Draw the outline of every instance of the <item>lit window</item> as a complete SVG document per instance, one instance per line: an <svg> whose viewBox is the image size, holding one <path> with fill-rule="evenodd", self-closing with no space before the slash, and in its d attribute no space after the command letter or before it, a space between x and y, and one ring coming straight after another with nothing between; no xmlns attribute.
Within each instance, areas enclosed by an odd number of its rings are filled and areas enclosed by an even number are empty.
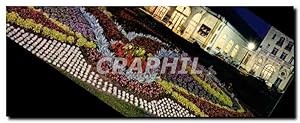
<svg viewBox="0 0 300 123"><path fill-rule="evenodd" d="M186 38L189 38L196 28L196 27L200 21L201 17L201 15L202 14L198 13L194 15L192 19L189 23L186 29L185 28L185 32L183 36Z"/></svg>
<svg viewBox="0 0 300 123"><path fill-rule="evenodd" d="M246 65L251 57L251 54L247 54L247 55L244 61L243 62L244 65Z"/></svg>
<svg viewBox="0 0 300 123"><path fill-rule="evenodd" d="M227 35L225 35L227 34L223 35L221 39L218 40L217 44L216 49L220 50L223 46L224 42L226 39Z"/></svg>
<svg viewBox="0 0 300 123"><path fill-rule="evenodd" d="M159 19L162 20L165 15L166 15L170 8L171 7L165 6L161 6L157 7L157 8L154 13L153 15L154 17Z"/></svg>
<svg viewBox="0 0 300 123"><path fill-rule="evenodd" d="M189 15L191 12L190 8L186 6L178 6L177 5L176 10L182 13L186 16L190 16Z"/></svg>
<svg viewBox="0 0 300 123"><path fill-rule="evenodd" d="M261 59L263 58L259 58L253 66L252 69L253 71L257 71L259 68L263 60Z"/></svg>
<svg viewBox="0 0 300 123"><path fill-rule="evenodd" d="M239 49L239 46L237 44L232 51L231 56L233 59L235 57Z"/></svg>
<svg viewBox="0 0 300 123"><path fill-rule="evenodd" d="M227 54L233 45L234 43L231 39L228 44L226 46L224 50L225 54L226 52Z"/></svg>
<svg viewBox="0 0 300 123"><path fill-rule="evenodd" d="M269 64L270 65L266 65L262 71L261 76L264 80L269 80L269 79L275 70L274 66L273 66Z"/></svg>
<svg viewBox="0 0 300 123"><path fill-rule="evenodd" d="M255 73L259 68L259 65L258 64L254 64L252 69Z"/></svg>
<svg viewBox="0 0 300 123"><path fill-rule="evenodd" d="M181 27L186 20L189 15L190 15L191 11L190 7L181 6L177 6L176 9L169 20L168 25L168 27L176 32L182 31L181 30L180 31Z"/></svg>
<svg viewBox="0 0 300 123"><path fill-rule="evenodd" d="M147 6L149 7L145 7L147 11L151 13L152 14L156 8L156 6Z"/></svg>

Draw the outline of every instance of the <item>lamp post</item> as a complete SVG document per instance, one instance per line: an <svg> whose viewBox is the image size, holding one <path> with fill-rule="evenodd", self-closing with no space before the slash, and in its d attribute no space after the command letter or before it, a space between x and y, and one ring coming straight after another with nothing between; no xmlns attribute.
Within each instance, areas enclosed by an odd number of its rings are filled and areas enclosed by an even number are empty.
<svg viewBox="0 0 300 123"><path fill-rule="evenodd" d="M253 50L255 48L255 44L253 42L249 42L247 46L247 51L240 63L239 65L239 69L242 63L245 59L245 58L248 54L248 52Z"/></svg>

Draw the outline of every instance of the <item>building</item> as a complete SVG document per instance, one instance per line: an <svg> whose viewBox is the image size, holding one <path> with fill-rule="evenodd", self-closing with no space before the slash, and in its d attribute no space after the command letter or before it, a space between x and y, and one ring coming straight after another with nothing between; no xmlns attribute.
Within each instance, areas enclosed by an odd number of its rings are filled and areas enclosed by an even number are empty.
<svg viewBox="0 0 300 123"><path fill-rule="evenodd" d="M236 65L240 63L244 57L247 51L245 48L248 44L248 40L243 37L225 18L220 15L215 13L206 7L186 6L148 6L144 8L147 12L157 20L162 23L169 28L174 32L188 41L192 43L196 42L202 48L211 54L217 55L222 59L232 64L236 64Z"/></svg>
<svg viewBox="0 0 300 123"><path fill-rule="evenodd" d="M255 37L250 39L249 37L245 38L244 36L222 16L212 11L208 7L184 6L148 6L143 8L147 11L146 12L152 16L158 21L162 23L174 32L188 41L192 43L196 42L202 48L209 53L217 56L240 70L245 71L256 77L263 79L269 87L274 87L280 91L284 91L289 81L294 74L294 41L290 38L279 31L275 28L271 27L268 33L260 44L255 44L252 42L261 42ZM250 48L250 44L255 45Z"/></svg>
<svg viewBox="0 0 300 123"><path fill-rule="evenodd" d="M207 44L206 51L207 51L211 54L217 55L223 57L223 59L224 59L231 64L239 65L244 58L245 60L245 54L250 51L245 47L248 45L249 41L242 35L227 21L223 19L223 21L221 21L218 28L215 32L215 33L212 39L208 45Z"/></svg>
<svg viewBox="0 0 300 123"><path fill-rule="evenodd" d="M294 65L295 59L294 55L295 51L294 46L294 40L293 40L278 30L274 27L271 27L262 42L259 46L255 53L250 59L243 67L252 74L257 77L261 78L266 81L266 84L270 87L276 88L280 91L285 91L286 88L290 80L294 74Z"/></svg>

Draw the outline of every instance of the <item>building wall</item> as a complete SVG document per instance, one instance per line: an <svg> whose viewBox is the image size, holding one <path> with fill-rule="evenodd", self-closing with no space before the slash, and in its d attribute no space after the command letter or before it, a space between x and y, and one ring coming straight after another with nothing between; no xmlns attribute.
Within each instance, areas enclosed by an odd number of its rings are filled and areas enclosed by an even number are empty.
<svg viewBox="0 0 300 123"><path fill-rule="evenodd" d="M223 58L228 58L230 62L238 65L237 68L243 68L250 73L257 77L263 78L267 75L265 71L269 68L273 69L272 73L268 79L264 79L269 87L274 86L278 78L282 80L277 88L280 90L284 90L290 79L294 74L294 60L289 64L290 60L294 58L294 45L290 51L286 51L285 46L290 42L295 42L272 26L261 44L255 44L257 45L254 51L250 51L247 46L250 41L246 39L228 22L221 16L211 11L206 7L188 7L191 11L190 15L186 17L186 21L180 27L181 31L180 32L172 30L176 33L192 43L197 42L199 46L211 54L220 53ZM163 18L159 20L167 26L170 18L176 10L176 6L170 6L170 8ZM202 14L199 20L195 23L194 29L188 28L192 21L192 18L198 13ZM205 29L210 29L209 33L205 36L201 35L201 31L199 32L200 28L205 24ZM276 42L281 38L285 38L285 39L281 47L276 45ZM145 7L146 10L153 14L154 9L150 7ZM281 55L284 51L287 55L285 59L280 59ZM273 55L271 54L274 48L278 48L277 54ZM236 45L240 48L238 50L234 50ZM228 43L233 45L231 47L227 47ZM233 51L236 52L234 56L231 55ZM186 34L191 33L191 36ZM272 37L276 34L275 38ZM227 53L223 52L227 50Z"/></svg>
<svg viewBox="0 0 300 123"><path fill-rule="evenodd" d="M217 28L214 26L217 26L218 18L213 15L207 11L205 9L202 15L202 17L200 21L196 27L193 33L190 38L192 39L190 40L194 40L197 41L200 46L203 45L204 45L209 42L209 39L211 39L211 35L215 34L214 33L214 28ZM201 36L199 32L198 32L201 27L202 27L205 26L209 28L207 29L211 29L210 30L209 34L205 36ZM202 10L198 9L192 9L194 10L193 13L195 14L200 12ZM191 17L192 19L192 16Z"/></svg>
<svg viewBox="0 0 300 123"><path fill-rule="evenodd" d="M278 78L282 80L280 84L279 84L277 88L282 91L284 91L286 86L288 83L290 79L294 74L294 60L290 60L295 58L294 57L294 45L291 50L291 51L284 50L290 41L294 44L294 41L290 38L275 28L271 27L268 32L264 39L257 50L255 55L251 58L251 60L247 65L246 67L245 67L247 71L253 71L255 76L262 78L266 81L266 84L270 87L275 86L276 81ZM271 66L269 65L273 66L274 70L269 79L263 78L264 74L264 69L266 69L266 66ZM280 46L276 45L277 41L282 37L286 39L283 42L282 46ZM275 55L271 52L275 49L273 48L278 48L278 52ZM285 59L280 58L282 54L282 53L286 53L287 55ZM263 59L261 63L257 63L259 59ZM259 67L254 67L257 65ZM275 38L274 34L276 34Z"/></svg>
<svg viewBox="0 0 300 123"><path fill-rule="evenodd" d="M223 22L219 25L223 27L220 28L220 26L216 31L218 34L217 39L216 37L208 47L212 47L210 48L211 50L209 51L213 54L219 53L226 57L230 58L230 59L236 63L240 63L244 56L247 51L245 48L245 45L246 47L248 41L240 34L228 23L225 23ZM236 46L238 46L238 49L236 53L232 54ZM231 42L232 46L230 48L229 42ZM221 43L221 48L220 46ZM232 43L233 41L233 45Z"/></svg>
<svg viewBox="0 0 300 123"><path fill-rule="evenodd" d="M248 41L229 23L221 16L213 12L207 7L199 7L191 6L193 7L186 7L192 11L188 17L187 15L186 21L182 24L181 29L182 31L180 32L173 30L176 33L192 43L197 42L200 47L212 54L216 54L216 53L220 52L223 56L228 58L236 64L240 63L244 57L247 51L246 46ZM168 27L169 20L172 16L176 10L176 6L169 6L170 8L163 18L160 20ZM189 28L193 20L191 19L197 14L201 14L200 19L194 24L193 29ZM204 33L198 31L202 27L207 27L205 28L211 31L206 35L200 35ZM217 46L220 41L221 41L224 35L226 35L226 39L224 40L223 45L218 51ZM224 54L224 51L229 42L233 42L233 45L229 49L227 48L228 52ZM150 13L156 11L151 7L144 7ZM236 52L234 56L232 58L232 51ZM238 50L234 50L236 46L238 46Z"/></svg>

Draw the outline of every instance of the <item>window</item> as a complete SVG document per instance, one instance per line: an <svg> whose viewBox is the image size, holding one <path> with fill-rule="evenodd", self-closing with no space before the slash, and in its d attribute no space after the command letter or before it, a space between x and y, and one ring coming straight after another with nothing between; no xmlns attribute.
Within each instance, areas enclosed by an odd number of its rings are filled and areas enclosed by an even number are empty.
<svg viewBox="0 0 300 123"><path fill-rule="evenodd" d="M152 15L153 13L156 8L156 6L147 6L149 7L145 7L147 11L151 13Z"/></svg>
<svg viewBox="0 0 300 123"><path fill-rule="evenodd" d="M257 71L258 70L260 65L262 62L262 58L259 58L255 64L254 64L252 69L253 71Z"/></svg>
<svg viewBox="0 0 300 123"><path fill-rule="evenodd" d="M209 34L211 30L212 29L207 26L208 25L202 24L199 30L198 31L199 34L204 37L207 37L208 33Z"/></svg>
<svg viewBox="0 0 300 123"><path fill-rule="evenodd" d="M255 73L259 68L259 65L258 64L254 64L252 69Z"/></svg>
<svg viewBox="0 0 300 123"><path fill-rule="evenodd" d="M285 39L284 37L280 37L280 39L276 42L276 46L277 45L281 47L282 46Z"/></svg>
<svg viewBox="0 0 300 123"><path fill-rule="evenodd" d="M251 56L251 54L247 54L245 60L244 59L243 63L245 66L248 62Z"/></svg>
<svg viewBox="0 0 300 123"><path fill-rule="evenodd" d="M153 16L158 19L162 20L165 15L166 15L170 8L171 7L165 6L161 6L157 7L157 8L154 13Z"/></svg>
<svg viewBox="0 0 300 123"><path fill-rule="evenodd" d="M293 47L293 43L291 42L289 42L287 46L286 45L285 50L290 51L291 51L292 47Z"/></svg>
<svg viewBox="0 0 300 123"><path fill-rule="evenodd" d="M282 79L278 78L277 78L273 85L274 85L274 87L278 88L278 87L282 81Z"/></svg>
<svg viewBox="0 0 300 123"><path fill-rule="evenodd" d="M275 70L275 67L269 64L267 65L266 65L262 71L261 76L264 80L269 80L269 79Z"/></svg>
<svg viewBox="0 0 300 123"><path fill-rule="evenodd" d="M271 54L276 55L278 51L277 47L276 49L275 47L272 52L271 53Z"/></svg>
<svg viewBox="0 0 300 123"><path fill-rule="evenodd" d="M285 60L285 59L287 55L287 54L283 52L281 56L279 57L283 60Z"/></svg>
<svg viewBox="0 0 300 123"><path fill-rule="evenodd" d="M276 34L274 34L272 38L274 40L276 36Z"/></svg>
<svg viewBox="0 0 300 123"><path fill-rule="evenodd" d="M237 44L232 51L231 54L231 56L233 59L236 55L239 49L239 46Z"/></svg>
<svg viewBox="0 0 300 123"><path fill-rule="evenodd" d="M181 31L181 27L186 20L189 15L190 15L191 11L190 7L181 6L177 6L176 9L169 20L168 25L169 28L176 32L180 32Z"/></svg>
<svg viewBox="0 0 300 123"><path fill-rule="evenodd" d="M294 60L294 57L293 55L289 61L289 62L291 65Z"/></svg>
<svg viewBox="0 0 300 123"><path fill-rule="evenodd" d="M202 16L200 13L198 13L194 15L192 19L189 23L184 32L183 37L188 38L190 37L196 28L198 24L199 23Z"/></svg>
<svg viewBox="0 0 300 123"><path fill-rule="evenodd" d="M216 49L220 50L223 46L224 41L225 41L227 36L228 35L224 34L221 39L219 39L216 45L217 45L216 48Z"/></svg>
<svg viewBox="0 0 300 123"><path fill-rule="evenodd" d="M227 54L232 47L234 43L231 39L228 44L226 46L224 50L225 54L226 52Z"/></svg>

